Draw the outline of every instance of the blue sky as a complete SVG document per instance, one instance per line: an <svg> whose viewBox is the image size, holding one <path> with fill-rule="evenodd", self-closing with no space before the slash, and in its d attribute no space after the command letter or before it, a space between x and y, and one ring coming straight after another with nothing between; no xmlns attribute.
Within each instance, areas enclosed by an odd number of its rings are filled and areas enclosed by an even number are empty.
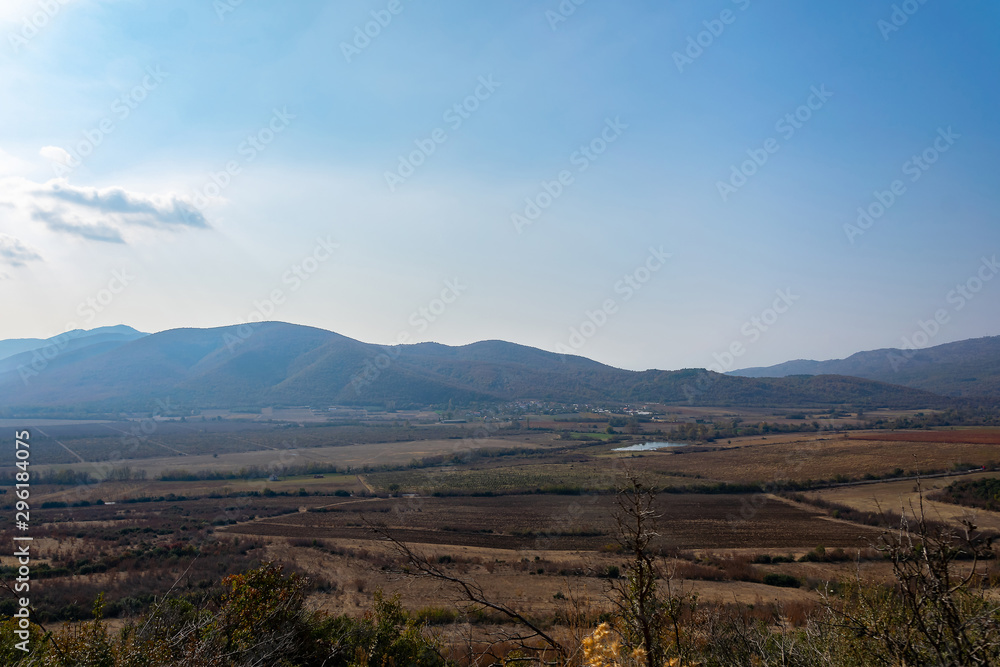
<svg viewBox="0 0 1000 667"><path fill-rule="evenodd" d="M999 333L1000 285L990 259L999 252L998 207L1000 8L995 3L738 1L461 3L190 0L7 0L0 12L0 289L5 309L0 338L51 336L67 328L125 323L145 331L226 325L261 318L318 326L369 342L430 341L457 344L493 338L582 355L625 368L743 367L799 358L833 358L913 340L918 347ZM859 207L877 214L857 225Z"/></svg>

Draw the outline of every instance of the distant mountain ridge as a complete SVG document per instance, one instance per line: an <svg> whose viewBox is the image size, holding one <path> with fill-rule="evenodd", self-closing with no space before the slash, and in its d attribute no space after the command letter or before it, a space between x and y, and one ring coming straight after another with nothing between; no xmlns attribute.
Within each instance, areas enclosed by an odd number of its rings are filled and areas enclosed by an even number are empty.
<svg viewBox="0 0 1000 667"><path fill-rule="evenodd" d="M118 341L125 342L147 335L125 325L117 325L97 328L90 330L75 329L47 339L39 339L35 338L0 340L0 361L27 352L53 347L61 350L71 345L75 348L82 348L89 344Z"/></svg>
<svg viewBox="0 0 1000 667"><path fill-rule="evenodd" d="M890 348L860 352L846 358L823 361L807 360L794 360L767 367L746 368L729 372L731 376L761 378L777 378L799 375L839 374L896 384L954 397L970 397L981 396L1000 397L1000 335L959 341L915 350Z"/></svg>
<svg viewBox="0 0 1000 667"><path fill-rule="evenodd" d="M272 405L394 405L466 404L533 399L567 403L665 402L679 404L733 406L795 406L932 407L948 404L950 400L926 391L848 377L743 378L712 373L703 369L626 371L581 357L554 353L502 341L484 341L456 347L432 343L387 347L361 342L323 329L268 321L260 324L203 329L175 329L110 344L106 350L94 345L61 353L35 374L23 377L23 368L0 367L0 404L12 408L74 408L100 410L147 410L159 400L190 408L262 407Z"/></svg>

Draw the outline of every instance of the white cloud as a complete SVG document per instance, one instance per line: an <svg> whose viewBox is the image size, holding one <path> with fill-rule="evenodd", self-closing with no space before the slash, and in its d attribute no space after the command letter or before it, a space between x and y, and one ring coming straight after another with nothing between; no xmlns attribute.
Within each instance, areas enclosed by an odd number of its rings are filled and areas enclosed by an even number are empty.
<svg viewBox="0 0 1000 667"><path fill-rule="evenodd" d="M45 146L38 152L42 157L60 164L67 165L73 157L64 149L57 146Z"/></svg>
<svg viewBox="0 0 1000 667"><path fill-rule="evenodd" d="M150 194L131 191L121 187L98 188L73 186L61 178L39 184L23 177L0 178L0 205L11 212L10 218L17 225L40 224L50 232L106 243L126 243L129 235L143 228L156 230L177 232L191 228L204 229L210 227L202 213L187 198L172 194Z"/></svg>
<svg viewBox="0 0 1000 667"><path fill-rule="evenodd" d="M64 210L50 211L35 209L31 215L33 220L45 224L50 231L77 236L90 240L115 243L124 243L124 239L118 230L106 224L98 222L88 222L73 213Z"/></svg>
<svg viewBox="0 0 1000 667"><path fill-rule="evenodd" d="M37 261L41 260L41 256L37 251L16 238L5 234L0 234L0 263L13 267L19 267L31 261Z"/></svg>
<svg viewBox="0 0 1000 667"><path fill-rule="evenodd" d="M189 200L172 194L164 196L130 192L120 187L100 188L71 186L64 179L51 180L36 191L39 196L52 198L58 202L72 205L115 219L123 226L138 225L163 228L178 227L209 227L204 216Z"/></svg>

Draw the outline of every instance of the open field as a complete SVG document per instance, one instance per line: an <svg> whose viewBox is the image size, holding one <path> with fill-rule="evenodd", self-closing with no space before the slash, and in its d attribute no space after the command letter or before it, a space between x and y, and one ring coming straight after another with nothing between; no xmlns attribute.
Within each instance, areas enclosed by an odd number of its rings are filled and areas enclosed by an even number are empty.
<svg viewBox="0 0 1000 667"><path fill-rule="evenodd" d="M52 619L80 618L98 591L105 589L119 614L146 604L192 565L187 579L192 590L269 558L311 575L318 586L309 602L313 607L359 614L368 608L375 587L400 594L406 607L452 606L452 594L433 583L401 576L403 562L368 524L383 524L392 535L434 555L456 574L476 577L487 590L542 616L559 617L572 594L591 599L595 614L604 609L609 582L603 573L627 560L618 550L614 490L626 465L667 491L658 496L658 548L668 555L682 581L706 600L813 605L819 583L853 576L852 554L869 559L880 530L830 517L826 510L761 492L749 485L788 481L856 479L913 470L936 470L1000 460L999 429L894 432L786 433L734 438L661 451L617 453L614 448L647 440L669 440L669 422L644 422L636 433L604 434L606 423L531 421L531 429L490 429L484 438L482 425L299 426L230 420L184 423L160 424L144 446L164 452L163 445L179 451L151 457L145 448L114 464L145 473L147 478L79 485L33 486L32 522L40 533L38 563L53 571L39 582L42 603ZM861 509L894 508L915 498L912 480L810 490L809 495ZM100 453L119 440L106 424L44 425L43 448L61 442L77 453ZM802 585L798 588L778 588L761 583L767 573L790 574ZM741 484L746 493L668 492L684 486L707 492L713 483ZM101 469L99 461L34 466L33 471ZM965 511L952 504L928 502L936 516L957 521ZM862 559L863 571L881 579L888 575L886 563ZM841 555L822 562L797 562L821 548ZM980 525L1000 529L1000 514L979 511ZM709 419L710 412L676 409L675 419ZM339 472L291 474L310 465ZM924 481L927 489L946 485L956 477ZM164 481L159 475L189 473L184 481ZM224 479L198 479L210 473L231 475Z"/></svg>
<svg viewBox="0 0 1000 667"><path fill-rule="evenodd" d="M298 423L262 422L247 420L169 420L149 418L137 420L58 423L33 429L33 462L37 465L128 460L137 461L153 458L198 456L206 453L220 455L259 452L280 452L293 449L434 440L466 440L462 447L468 448L483 439L504 436L499 425L478 426L469 425L413 424L402 421L377 421L360 423L302 425ZM550 440L553 434L545 433L536 436ZM530 440L537 434L524 434Z"/></svg>
<svg viewBox="0 0 1000 667"><path fill-rule="evenodd" d="M945 477L921 480L919 486L914 480L882 482L874 484L819 490L805 495L869 512L888 511L910 515L919 503L920 490L926 493L948 486L958 478ZM924 505L928 518L954 523L969 518L980 528L1000 532L1000 513L981 509L968 508L945 502L939 502L924 498ZM978 473L960 477L963 481L997 477L997 473Z"/></svg>
<svg viewBox="0 0 1000 667"><path fill-rule="evenodd" d="M703 447L681 448L636 454L635 458L642 457L642 467L663 472L699 476L710 481L753 482L811 481L861 478L865 475L880 477L899 471L944 471L958 466L975 467L994 464L1000 460L1000 442L992 435L981 438L982 442L968 442L969 435L962 441L929 439L925 432L911 438L910 433L895 433L898 439L869 438L869 432L845 437L822 432L814 434L787 434L749 439L733 439L732 444L715 442L711 448ZM946 432L945 438L952 438L952 432Z"/></svg>
<svg viewBox="0 0 1000 667"><path fill-rule="evenodd" d="M585 459L574 463L546 462L526 462L508 463L502 460L496 460L485 465L418 469L374 473L366 475L366 479L380 490L387 491L395 484L401 492L412 492L428 495L435 493L521 493L525 492L582 489L600 491L612 491L616 482L615 469L593 460ZM681 483L684 479L662 476L657 479L662 484Z"/></svg>
<svg viewBox="0 0 1000 667"><path fill-rule="evenodd" d="M254 466L266 470L303 466L353 468L405 465L416 459L432 456L463 455L471 449L503 449L513 447L531 449L543 446L537 441L548 438L522 438L516 439L488 438L466 439L436 439L378 443L350 444L332 446L294 447L291 442L287 448L271 448L232 453L210 454L189 453L181 456L153 457L121 461L134 469L146 471L147 478L154 478L166 472L176 475L186 472L199 473L212 471L231 472ZM91 462L59 465L38 465L37 470L76 470L88 473L96 467Z"/></svg>
<svg viewBox="0 0 1000 667"><path fill-rule="evenodd" d="M415 543L414 548L435 560L451 558L456 572L481 582L492 599L514 603L541 618L568 610L574 598L585 600L595 614L609 610L609 581L592 574L613 565L620 565L623 559L619 556L576 551L515 552L481 547L429 545ZM313 600L314 607L336 613L362 613L370 609L370 592L379 586L387 593L399 593L412 609L454 606L455 592L433 580L413 578L378 570L366 565L356 555L365 555L369 562L384 562L393 555L386 547L363 540L339 540L346 554L333 554L310 546L298 546L279 540L270 543L266 549L269 557L298 563L309 576L329 578L340 583L335 589L317 594ZM768 602L815 604L815 593L805 588L781 588L750 581L717 581L692 579L677 583L707 602L731 603L735 600L749 604ZM851 575L852 563L838 565L803 563L789 566L803 580L825 580ZM761 566L760 574L776 571L776 567ZM567 599L557 599L556 593L562 593Z"/></svg>
<svg viewBox="0 0 1000 667"><path fill-rule="evenodd" d="M228 496L255 492L260 494L265 488L280 493L292 493L304 488L310 493L332 494L339 491L355 494L363 493L367 488L360 477L354 474L336 474L326 473L320 476L314 475L283 476L276 481L264 479L242 479L175 481L150 480L123 482L108 482L97 485L71 486L49 485L37 487L35 491L38 502L71 502L86 501L95 502L99 499L107 501L120 501L136 497L187 496L193 497L217 495Z"/></svg>
<svg viewBox="0 0 1000 667"><path fill-rule="evenodd" d="M368 499L332 505L327 512L303 512L299 514L259 520L228 527L222 531L258 536L330 539L362 539L374 535L367 523L382 524L400 539L414 542L528 550L603 550L614 544L617 533L614 517L615 499L610 495L559 496L555 495L518 495L514 496ZM734 495L666 494L661 495L659 529L664 549L723 549L732 548L793 549L823 545L833 547L866 547L878 534L872 529L829 520L819 512L811 512L765 496L754 497Z"/></svg>
<svg viewBox="0 0 1000 667"><path fill-rule="evenodd" d="M992 428L964 428L959 427L945 430L893 432L868 432L862 435L850 435L851 439L862 438L868 440L899 442L967 443L1000 445L1000 429Z"/></svg>

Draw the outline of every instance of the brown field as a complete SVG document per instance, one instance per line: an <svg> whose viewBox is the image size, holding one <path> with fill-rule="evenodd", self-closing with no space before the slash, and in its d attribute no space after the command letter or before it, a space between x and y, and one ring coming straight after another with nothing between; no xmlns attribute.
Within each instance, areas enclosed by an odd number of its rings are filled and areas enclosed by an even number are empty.
<svg viewBox="0 0 1000 667"><path fill-rule="evenodd" d="M334 505L329 512L310 512L253 521L221 529L228 532L260 536L319 539L370 539L375 536L366 523L383 524L403 541L522 550L602 550L615 543L614 497L610 495L559 496L551 495L519 495L496 497L397 498L360 500ZM681 549L799 549L822 545L833 547L865 547L876 537L876 530L830 520L820 513L793 506L763 494L755 495L661 494L658 527L663 547Z"/></svg>
<svg viewBox="0 0 1000 667"><path fill-rule="evenodd" d="M867 473L876 476L888 475L898 468L907 471L944 471L960 464L979 466L1000 460L1000 443L992 440L993 434L982 437L983 442L958 441L948 441L954 432L946 431L943 439L936 439L939 432L921 432L922 439L885 440L869 437L870 433L850 437L838 436L828 433L785 435L773 438L733 440L733 444L716 443L711 447L697 447L641 453L633 456L643 467L669 474L697 475L712 481L751 482L830 480L838 476L855 479Z"/></svg>
<svg viewBox="0 0 1000 667"><path fill-rule="evenodd" d="M326 584L312 594L310 605L337 613L366 611L376 588L399 593L407 608L453 607L454 595L433 582L402 576L403 562L368 524L384 524L392 535L445 562L451 572L477 579L491 595L548 618L565 613L571 602L560 597L585 599L595 614L606 610L609 582L599 575L610 566L623 567L628 556L618 552L612 488L627 465L660 486L783 482L890 475L896 470L935 470L1000 461L1000 429L788 434L736 438L659 452L617 453L610 450L629 442L560 440L558 431L602 432L601 424L531 419L532 428L485 439L448 439L438 431L428 439L262 451L225 452L129 461L132 468L146 470L149 481L111 482L79 487L33 486L32 525L39 535L37 561L72 573L39 583L55 610L70 603L87 609L98 591L110 590L109 598L164 591L194 562L186 586L196 586L271 558ZM852 561L752 563L760 555L797 558L818 547L863 554L878 538L880 530L829 517L824 509L763 493L661 493L658 497L658 545L686 585L707 601L812 605L817 599L816 587L826 581L853 577L858 566ZM917 498L912 480L811 490L808 495L866 510L897 509ZM261 478L172 482L152 479L162 471L231 471L250 466L265 468L276 461L292 466L314 464L354 468L350 474L280 476L276 482ZM429 467L412 466L414 459L466 451L470 448L525 448L522 453ZM777 588L759 583L769 571L797 576L802 588ZM712 418L729 411L670 407L670 419ZM966 512L958 506L927 502L933 516L957 522ZM978 511L979 525L1000 530L1000 513ZM862 559L865 575L887 576L886 563ZM99 499L116 504L40 508L41 502L94 503ZM923 481L925 491L953 482L951 477ZM774 421L773 411L739 411ZM671 428L666 422L644 424L646 431ZM636 441L670 436L636 433ZM552 421L557 432L538 430Z"/></svg>
<svg viewBox="0 0 1000 667"><path fill-rule="evenodd" d="M925 479L918 484L913 480L888 482L819 490L805 495L841 504L868 512L888 511L912 516L919 505L919 489L925 493L945 487L958 479L965 481L997 476L997 473L978 473L962 476ZM964 519L971 519L979 528L1000 531L1000 513L981 509L971 509L950 503L934 501L924 498L924 506L928 518L948 522L956 523Z"/></svg>
<svg viewBox="0 0 1000 667"><path fill-rule="evenodd" d="M860 435L851 435L850 439L863 439L871 441L952 443L967 443L1000 445L1000 429L980 428L971 429L967 428L927 431L920 430L910 431L878 432L866 432Z"/></svg>
<svg viewBox="0 0 1000 667"><path fill-rule="evenodd" d="M536 448L543 447L553 439L551 435L537 436L531 437L522 436L515 438L463 438L348 445L327 447L289 448L280 450L263 450L221 454L214 456L209 454L147 458L131 462L133 468L146 471L148 479L166 472L188 471L194 473L212 471L234 471L252 466L268 469L273 466L302 466L313 464L325 466L352 467L395 465L404 465L413 460L428 456L460 454L471 449ZM64 469L91 471L95 465L89 463L38 465L37 470Z"/></svg>
<svg viewBox="0 0 1000 667"><path fill-rule="evenodd" d="M456 559L455 571L481 583L492 599L509 602L538 616L544 616L569 609L575 597L596 613L609 610L609 582L605 579L566 573L571 569L593 572L610 564L621 564L621 557L573 551L564 552L522 553L482 548L415 544L416 550L435 559L446 556ZM398 593L406 606L413 610L431 607L452 608L458 599L453 590L431 581L378 570L350 555L332 555L312 548L292 546L281 540L268 544L267 551L273 559L295 561L307 575L327 578L338 583L336 590L314 595L312 606L335 613L362 613L370 608L370 593L378 586L388 593ZM674 584L690 592L695 592L703 602L731 603L735 601L753 604L770 602L814 604L817 600L816 592L802 588L779 588L748 581L678 580ZM790 565L796 576L821 581L850 576L854 564L837 565L804 563ZM378 561L390 553L387 549L366 541L342 541L343 546L367 557L369 561ZM560 592L568 598L560 602L553 597ZM775 571L775 567L762 567L760 572Z"/></svg>
<svg viewBox="0 0 1000 667"><path fill-rule="evenodd" d="M311 493L331 493L342 490L355 494L365 491L366 487L359 475L325 473L320 477L309 475L282 477L273 482L263 479L254 479L179 481L149 480L125 482L109 482L81 487L45 486L35 487L33 494L39 503L50 501L73 502L83 500L94 502L98 499L109 501L118 501L145 496L153 497L173 495L178 496L183 495L195 497L214 494L231 495L268 489L278 492L295 492L302 488Z"/></svg>

